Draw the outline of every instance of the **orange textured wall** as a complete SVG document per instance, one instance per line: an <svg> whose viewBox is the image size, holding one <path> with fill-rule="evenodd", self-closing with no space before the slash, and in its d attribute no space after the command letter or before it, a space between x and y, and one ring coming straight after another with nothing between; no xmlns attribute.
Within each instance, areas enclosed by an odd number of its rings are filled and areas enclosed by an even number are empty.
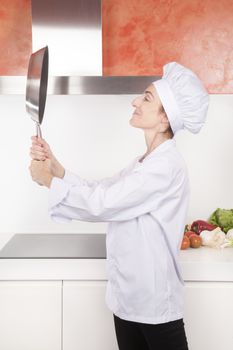
<svg viewBox="0 0 233 350"><path fill-rule="evenodd" d="M32 47L31 15L31 0L0 0L0 44L1 48L0 61L0 75L25 75L27 72L28 61L31 53Z"/></svg>
<svg viewBox="0 0 233 350"><path fill-rule="evenodd" d="M203 81L210 93L233 93L233 0L228 0L126 0L103 0L103 75L162 75L162 65L173 60L179 62L194 70Z"/></svg>

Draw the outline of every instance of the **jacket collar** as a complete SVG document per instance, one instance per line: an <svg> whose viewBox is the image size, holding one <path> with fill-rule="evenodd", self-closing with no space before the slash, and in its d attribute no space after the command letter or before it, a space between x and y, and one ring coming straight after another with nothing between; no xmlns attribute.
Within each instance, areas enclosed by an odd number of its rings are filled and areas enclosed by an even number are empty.
<svg viewBox="0 0 233 350"><path fill-rule="evenodd" d="M142 162L139 163L142 163L147 159L152 157L158 154L159 153L163 152L171 147L174 147L176 144L176 142L174 138L173 138L165 141L158 146L144 158ZM138 161L144 156L142 155L138 157Z"/></svg>

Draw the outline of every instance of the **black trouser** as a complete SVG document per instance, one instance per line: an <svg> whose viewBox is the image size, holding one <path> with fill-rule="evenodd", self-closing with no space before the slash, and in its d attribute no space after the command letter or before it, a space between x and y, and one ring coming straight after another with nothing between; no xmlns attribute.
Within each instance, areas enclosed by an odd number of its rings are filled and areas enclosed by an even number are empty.
<svg viewBox="0 0 233 350"><path fill-rule="evenodd" d="M183 319L181 319L161 324L149 324L134 322L123 320L114 315L114 321L116 334L118 345L120 350L188 350L188 346L186 337L185 332Z"/></svg>

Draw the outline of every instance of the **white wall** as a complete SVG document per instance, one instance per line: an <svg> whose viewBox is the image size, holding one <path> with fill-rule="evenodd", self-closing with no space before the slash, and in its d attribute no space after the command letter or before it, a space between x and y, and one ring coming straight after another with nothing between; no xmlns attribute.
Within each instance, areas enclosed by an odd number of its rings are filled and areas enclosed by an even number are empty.
<svg viewBox="0 0 233 350"><path fill-rule="evenodd" d="M110 176L125 166L133 158L145 151L144 135L142 131L131 127L128 122L133 109L129 103L135 96L48 96L44 121L42 125L42 132L44 137L50 145L58 159L70 170L76 172L81 176L91 179ZM48 201L48 189L39 186L31 180L28 168L30 162L29 151L31 135L35 134L34 123L26 113L24 103L24 96L0 96L0 148L1 162L0 185L1 202L0 207L0 234L13 233L99 233L106 232L106 223L100 223L74 222L70 224L57 224L51 221L47 213ZM200 134L194 135L187 132L182 132L176 135L177 145L187 162L189 170L192 190L191 202L187 223L197 219L207 219L211 212L218 207L225 208L233 208L233 136L233 95L211 95L211 100L207 123Z"/></svg>

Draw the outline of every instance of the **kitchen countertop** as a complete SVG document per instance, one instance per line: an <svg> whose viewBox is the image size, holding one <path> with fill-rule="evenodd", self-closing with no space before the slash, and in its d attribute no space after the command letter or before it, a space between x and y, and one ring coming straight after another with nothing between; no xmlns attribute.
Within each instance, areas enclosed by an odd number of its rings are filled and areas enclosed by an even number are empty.
<svg viewBox="0 0 233 350"><path fill-rule="evenodd" d="M0 251L0 280L103 280L107 280L106 273L106 259L105 234L17 234L12 237ZM196 249L191 248L180 251L180 262L182 274L184 281L206 281L233 282L233 248L217 249L203 247Z"/></svg>

